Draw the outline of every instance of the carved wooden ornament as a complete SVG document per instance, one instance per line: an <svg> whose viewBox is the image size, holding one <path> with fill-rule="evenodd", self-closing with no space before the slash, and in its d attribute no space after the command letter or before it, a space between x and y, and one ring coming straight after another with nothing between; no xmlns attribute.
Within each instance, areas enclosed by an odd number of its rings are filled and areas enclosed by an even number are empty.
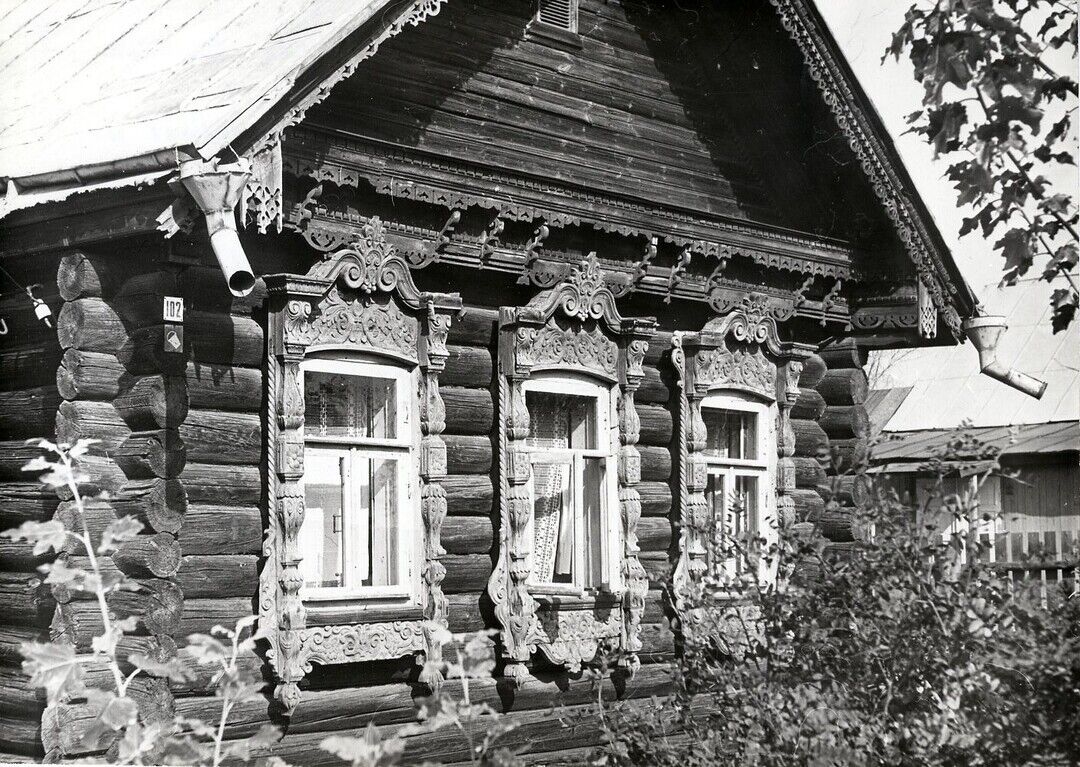
<svg viewBox="0 0 1080 767"><path fill-rule="evenodd" d="M679 421L679 473L680 536L679 557L674 574L673 592L677 601L684 601L705 575L710 511L706 500L707 466L704 454L707 437L701 402L712 392L741 391L771 405L775 418L777 460L775 484L777 521L782 524L792 521L794 505L789 493L795 488L794 462L794 435L790 422L790 410L798 396L798 382L803 360L812 353L813 347L801 344L780 342L775 308L766 295L747 292L725 315L712 319L697 333L676 333L672 340L672 358L681 387ZM694 632L695 616L683 614L683 635Z"/></svg>
<svg viewBox="0 0 1080 767"><path fill-rule="evenodd" d="M265 277L270 299L267 366L269 426L268 475L271 510L264 548L265 562L260 585L260 623L271 644L268 655L278 681L276 696L288 714L300 700L299 682L315 663L329 664L391 658L417 653L437 662L439 647L425 625L447 623L447 601L440 586L445 574L440 533L447 507L441 480L446 474L445 416L437 380L447 358L446 340L452 316L462 308L459 295L419 291L406 263L386 239L381 221L372 217L349 247L327 256L304 275L277 274ZM420 572L422 617L307 628L298 566L303 554L298 548L298 536L304 517L304 443L302 430L305 412L301 365L306 355L324 349L384 356L407 367L419 366L419 406L421 435L417 467L424 541ZM420 680L435 686L441 681L429 663Z"/></svg>
<svg viewBox="0 0 1080 767"><path fill-rule="evenodd" d="M638 557L637 526L642 506L636 487L640 477L640 458L637 448L640 424L633 397L643 377L642 361L657 324L650 318L622 318L594 255L580 263L566 280L534 297L526 306L501 308L499 323L500 554L488 586L500 626L505 677L520 678L526 673L525 664L537 648L551 661L574 669L593 658L601 644L610 644L624 651L631 665L640 646L640 625L649 584ZM532 374L545 369L590 376L618 389L618 496L621 527L621 561L622 593L614 594L605 602L599 596L594 604L550 603L541 606L531 593L528 581L532 542L526 532L533 510L527 486L532 468L525 441L529 434L529 414L526 406L525 383Z"/></svg>

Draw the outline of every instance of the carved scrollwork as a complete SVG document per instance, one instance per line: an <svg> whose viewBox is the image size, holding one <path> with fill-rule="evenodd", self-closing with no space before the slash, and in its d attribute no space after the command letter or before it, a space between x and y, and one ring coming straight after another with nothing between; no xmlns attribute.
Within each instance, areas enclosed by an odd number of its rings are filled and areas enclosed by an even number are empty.
<svg viewBox="0 0 1080 767"><path fill-rule="evenodd" d="M520 678L533 651L541 649L551 661L575 668L594 656L601 641L611 640L632 657L640 648L640 624L649 583L638 558L637 526L641 500L635 487L640 477L640 459L636 446L640 425L633 396L643 377L642 365L650 337L655 333L656 320L623 318L594 256L582 261L564 281L539 294L524 307L504 307L500 312L499 438L501 535L499 557L487 587L500 625L505 677ZM529 433L529 414L525 403L524 382L539 368L591 374L618 389L619 401L618 500L623 533L620 568L626 588L604 612L546 604L541 607L529 591L528 582L532 542L526 532L533 510L527 484L531 474L530 454L523 444Z"/></svg>
<svg viewBox="0 0 1080 767"><path fill-rule="evenodd" d="M304 494L301 482L304 470L304 392L300 365L308 351L330 348L382 355L419 367L421 435L417 458L420 478L420 516L423 527L420 606L425 620L447 625L447 601L440 587L445 574L440 536L447 503L441 482L446 472L446 453L441 434L445 426L445 410L438 391L438 377L447 359L446 339L452 315L462 308L459 295L418 291L403 255L386 239L382 223L373 217L350 246L315 264L306 275L272 275L265 277L270 298L268 399L277 415L268 431L270 497L276 500L276 513L271 515L260 595L260 616L270 641L269 658L279 682L276 696L288 715L299 701L299 683L314 663L344 663L421 653L437 662L439 647L421 619L307 628L301 590L299 532L304 520ZM441 680L429 663L421 680L436 686Z"/></svg>

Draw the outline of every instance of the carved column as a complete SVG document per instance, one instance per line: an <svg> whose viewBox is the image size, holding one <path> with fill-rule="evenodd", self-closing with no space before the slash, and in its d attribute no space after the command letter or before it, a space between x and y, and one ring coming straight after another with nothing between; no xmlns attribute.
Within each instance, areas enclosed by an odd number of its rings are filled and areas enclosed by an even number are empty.
<svg viewBox="0 0 1080 767"><path fill-rule="evenodd" d="M814 347L801 344L790 343L784 344L783 359L777 380L777 453L778 457L776 485L778 521L782 529L795 521L794 501L791 493L796 488L795 466L793 458L795 449L795 436L791 422L790 413L799 395L798 382L802 371L803 361L813 353Z"/></svg>
<svg viewBox="0 0 1080 767"><path fill-rule="evenodd" d="M420 453L421 511L424 528L424 617L427 622L445 626L448 619L448 602L442 590L446 569L440 560L446 553L441 544L441 528L447 512L446 492L440 481L446 476L446 445L441 435L445 429L445 407L439 391L439 378L448 357L446 340L450 324L450 313L438 311L430 304L426 325L420 340L420 360L422 375L420 386L420 414L422 434ZM442 657L441 645L435 638L431 627L425 624L425 664L419 680L434 689L443 681L439 668Z"/></svg>
<svg viewBox="0 0 1080 767"><path fill-rule="evenodd" d="M637 529L641 513L640 494L635 486L640 482L641 468L640 454L636 446L640 435L640 420L636 409L635 394L643 378L643 360L648 347L648 341L655 329L654 323L626 320L624 324L624 348L620 361L619 433L621 445L619 456L619 501L624 543L622 574L625 587L624 604L623 649L627 654L626 663L633 669L639 664L636 654L641 649L640 626L648 591L648 577L638 557L640 552Z"/></svg>

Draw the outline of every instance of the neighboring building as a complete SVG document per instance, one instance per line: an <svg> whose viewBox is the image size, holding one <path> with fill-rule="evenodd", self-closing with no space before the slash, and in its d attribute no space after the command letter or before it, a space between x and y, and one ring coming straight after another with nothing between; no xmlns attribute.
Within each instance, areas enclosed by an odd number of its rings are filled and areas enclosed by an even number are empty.
<svg viewBox="0 0 1080 767"><path fill-rule="evenodd" d="M99 439L85 463L90 487L108 492L88 509L92 529L134 513L148 530L111 559L149 589L115 608L140 616L140 647L166 657L191 634L256 613L268 637L266 654L247 659L271 679L266 704L243 710L230 736L274 720L288 731L270 750L296 765L331 761L317 746L327 733L411 721L424 683L416 661L436 651L425 620L459 631L497 629L500 678L475 682L473 698L498 703L521 725L507 739L537 759L568 758L597 742L597 730L562 727L550 705L588 706L597 693L578 670L605 646L637 675L621 694L645 698L666 689L677 642L664 589L739 566L717 555L709 531L768 533L778 518L820 521L835 543L851 540L850 524L818 495L833 453L857 461L866 451L866 350L956 343L975 303L876 115L809 0L740 0L684 9L672 2L559 2L295 0L226 3L197 0L79 5L55 1L20 4L0 17L0 67L5 83L0 165L5 194L0 248L8 332L0 341L0 523L53 517L77 525L71 501L42 490L23 472L29 436ZM95 711L84 701L44 707L18 671L18 643L44 634L85 648L95 634L94 604L41 589L30 548L0 541L4 630L0 644L0 750L77 759ZM215 703L206 674L184 684L147 679L139 695L143 716L204 715ZM408 757L467 761L462 744L443 733L409 739ZM22 288L37 284L55 325L39 324ZM835 495L850 505L856 491L837 476Z"/></svg>
<svg viewBox="0 0 1080 767"><path fill-rule="evenodd" d="M987 313L1005 316L1010 329L997 350L1001 363L1032 374L1048 383L1045 395L1037 400L975 373L977 356L969 346L886 353L889 362L874 361L882 371L880 388L871 391L867 403L873 432L879 436L872 448L872 470L889 476L892 485L921 505L931 498L938 509L954 495L978 500L979 510L991 517L979 534L988 547L983 556L1021 575L1052 583L1062 578L1074 578L1080 550L1080 326L1074 322L1064 331L1053 335L1049 318L1051 285L1032 277L1008 288L988 287L983 300ZM963 422L979 445L957 450L940 488L937 474L926 464L933 456L941 456ZM1000 451L1004 476L984 477L989 464L982 450ZM942 513L937 519L944 532L952 524L952 514Z"/></svg>

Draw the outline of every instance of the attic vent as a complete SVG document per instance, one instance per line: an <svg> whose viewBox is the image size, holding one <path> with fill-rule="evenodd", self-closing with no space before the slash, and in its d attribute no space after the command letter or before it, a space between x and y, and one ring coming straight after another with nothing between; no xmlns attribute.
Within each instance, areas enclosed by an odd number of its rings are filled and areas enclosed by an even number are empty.
<svg viewBox="0 0 1080 767"><path fill-rule="evenodd" d="M578 0L538 0L538 9L536 20L543 24L572 33L576 33L578 24Z"/></svg>

